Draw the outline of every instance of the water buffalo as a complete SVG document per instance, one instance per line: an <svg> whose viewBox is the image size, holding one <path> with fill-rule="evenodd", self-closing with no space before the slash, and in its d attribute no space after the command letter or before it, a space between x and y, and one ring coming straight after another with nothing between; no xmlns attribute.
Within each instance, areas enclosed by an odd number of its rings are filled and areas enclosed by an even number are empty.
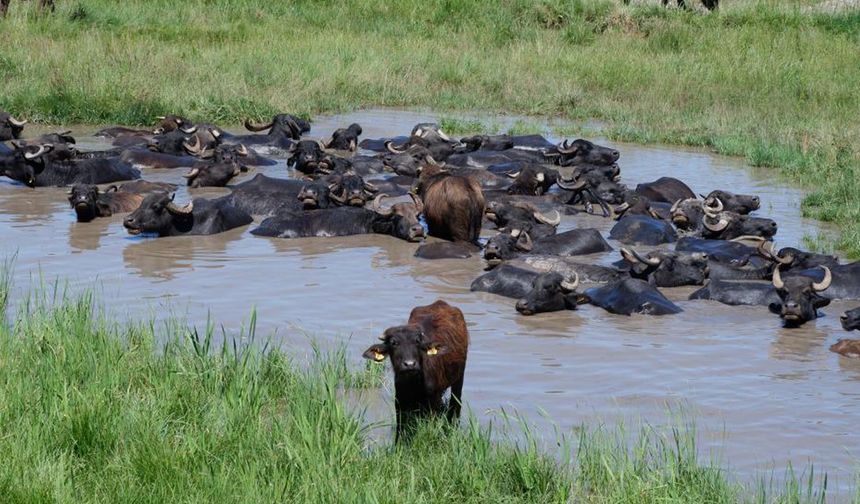
<svg viewBox="0 0 860 504"><path fill-rule="evenodd" d="M709 266L707 255L703 253L683 253L667 251L653 251L643 256L635 250L622 248L621 254L632 277L641 279L659 287L674 287L688 285L702 285L708 276Z"/></svg>
<svg viewBox="0 0 860 504"><path fill-rule="evenodd" d="M140 178L140 172L117 158L104 158L64 161L52 161L48 155L55 147L51 144L42 144L38 145L16 145L12 153L0 154L0 175L25 184L30 187L65 186L77 183L92 184L109 183Z"/></svg>
<svg viewBox="0 0 860 504"><path fill-rule="evenodd" d="M602 286L589 289L584 293L590 303L600 307L611 313L626 315L630 315L634 313L652 315L664 315L682 312L681 308L670 301L651 284L642 280L631 278L627 278Z"/></svg>
<svg viewBox="0 0 860 504"><path fill-rule="evenodd" d="M668 177L662 177L653 182L638 184L634 192L646 197L650 200L656 202L673 203L679 200L695 198L695 193L684 183L676 178Z"/></svg>
<svg viewBox="0 0 860 504"><path fill-rule="evenodd" d="M411 242L420 241L424 236L424 230L418 220L419 209L412 203L398 203L387 209L376 207L378 211L369 209L352 207L337 207L332 209L282 213L264 220L259 227L251 231L253 235L282 238L326 237L376 233L389 235Z"/></svg>
<svg viewBox="0 0 860 504"><path fill-rule="evenodd" d="M857 308L847 311L841 315L840 319L843 329L847 331L860 330L860 308Z"/></svg>
<svg viewBox="0 0 860 504"><path fill-rule="evenodd" d="M619 158L621 153L617 150L597 145L589 141L582 139L577 139L572 142L565 140L561 143L557 145L555 154L556 163L562 166L570 166L582 164L601 165L613 165Z"/></svg>
<svg viewBox="0 0 860 504"><path fill-rule="evenodd" d="M464 145L464 150L469 151L485 150L494 151L502 151L514 148L514 139L509 135L476 135L474 136L461 138L460 143Z"/></svg>
<svg viewBox="0 0 860 504"><path fill-rule="evenodd" d="M192 122L183 117L175 115L157 116L158 123L151 130L145 129L138 129L123 127L113 127L105 128L96 132L94 136L98 137L115 138L122 136L138 136L142 137L167 133L174 131L180 128L189 128L195 126Z"/></svg>
<svg viewBox="0 0 860 504"><path fill-rule="evenodd" d="M576 276L582 283L601 284L614 282L630 276L628 272L617 269L617 268L584 263L575 261L572 257L564 257L553 255L525 255L515 259L506 261L505 265L541 272L553 272L561 274L564 278L572 278Z"/></svg>
<svg viewBox="0 0 860 504"><path fill-rule="evenodd" d="M533 269L514 266L507 264L503 264L498 267L478 277L471 283L470 290L490 293L506 297L519 299L524 297L531 291L534 280L540 273Z"/></svg>
<svg viewBox="0 0 860 504"><path fill-rule="evenodd" d="M604 174L598 171L591 171L569 179L561 177L557 180L557 185L562 189L569 191L568 204L576 204L580 203L584 205L588 213L592 213L592 204L599 204L605 217L612 213L608 205L620 205L624 203L628 192L625 186L613 180L606 178Z"/></svg>
<svg viewBox="0 0 860 504"><path fill-rule="evenodd" d="M465 259L470 257L476 252L480 250L478 246L462 242L443 242L445 241L419 245L413 257L430 260L449 259Z"/></svg>
<svg viewBox="0 0 860 504"><path fill-rule="evenodd" d="M392 141L385 142L386 150L394 154L400 154L405 153L411 148L416 147L422 147L426 149L429 155L438 161L445 161L450 155L454 153L459 144L446 135L438 125L434 123L420 123L414 127L408 140L401 145L397 145Z"/></svg>
<svg viewBox="0 0 860 504"><path fill-rule="evenodd" d="M817 309L826 306L830 303L830 299L819 294L830 287L832 277L830 269L826 267L821 267L824 273L824 278L818 283L814 279L804 276L794 276L783 279L778 268L774 269L772 280L773 285L780 299L779 303L771 303L769 307L770 311L780 315L787 327L796 327L814 319L818 316Z"/></svg>
<svg viewBox="0 0 860 504"><path fill-rule="evenodd" d="M166 192L175 188L172 184L156 183L146 183L146 185L134 185L130 183L119 186L113 186L102 192L96 185L84 184L75 184L69 191L69 202L76 214L78 222L88 222L99 217L109 217L117 213L126 213L131 212L138 208L146 193L158 191Z"/></svg>
<svg viewBox="0 0 860 504"><path fill-rule="evenodd" d="M759 247L758 251L761 256L768 259L779 265L786 271L798 269L798 270L811 269L820 266L826 266L832 269L839 266L838 258L832 255L823 254L804 251L791 247L784 247L775 253L773 242L763 242Z"/></svg>
<svg viewBox="0 0 860 504"><path fill-rule="evenodd" d="M721 190L715 190L703 197L705 206L714 207L720 207L728 211L744 215L748 214L760 208L760 199L758 196L737 194Z"/></svg>
<svg viewBox="0 0 860 504"><path fill-rule="evenodd" d="M25 120L19 120L15 118L10 114L6 112L0 111L0 142L12 140L20 138L21 133L28 122Z"/></svg>
<svg viewBox="0 0 860 504"><path fill-rule="evenodd" d="M271 215L286 212L293 212L301 210L303 206L298 199L299 194L307 182L302 180L272 178L258 173L253 179L233 186L231 194L223 197L232 205L241 210L253 215Z"/></svg>
<svg viewBox="0 0 860 504"><path fill-rule="evenodd" d="M838 353L846 357L856 358L860 357L860 340L852 339L840 339L835 344L830 347L831 351ZM860 307L847 311L841 315L840 319L843 329L847 331L860 330Z"/></svg>
<svg viewBox="0 0 860 504"><path fill-rule="evenodd" d="M192 188L207 187L224 187L234 178L248 169L235 163L223 162L222 163L202 164L194 167L186 174L182 176L187 179L187 185Z"/></svg>
<svg viewBox="0 0 860 504"><path fill-rule="evenodd" d="M860 299L860 261L852 263L836 265L827 269L830 273L829 287L827 291L827 297L831 299ZM805 269L794 269L784 272L784 277L799 276L809 277L818 282L824 282L828 275L824 274L824 266Z"/></svg>
<svg viewBox="0 0 860 504"><path fill-rule="evenodd" d="M259 132L266 131L267 133L263 135L238 135L232 138L232 141L250 146L270 146L283 149L289 149L295 140L299 140L302 134L310 131L311 127L309 122L305 120L289 114L279 114L274 116L269 123L257 124L247 121L243 124L248 131Z"/></svg>
<svg viewBox="0 0 860 504"><path fill-rule="evenodd" d="M544 214L529 204L509 204L491 200L486 206L486 217L501 230L528 230L530 239L539 239L556 233L556 228L561 221L561 215L557 210L548 215Z"/></svg>
<svg viewBox="0 0 860 504"><path fill-rule="evenodd" d="M233 206L223 198L213 200L196 199L182 207L175 204L172 195L165 193L153 193L145 197L137 209L124 219L123 224L129 234L154 233L161 237L188 235L209 235L219 233L252 223L253 219L249 214Z"/></svg>
<svg viewBox="0 0 860 504"><path fill-rule="evenodd" d="M364 358L380 363L390 356L395 379L396 440L401 440L412 433L418 420L428 415L445 413L448 420L453 421L459 418L462 404L462 393L469 341L468 330L461 310L440 300L430 305L417 307L412 310L407 325L389 328L383 333L382 342L371 346L363 354ZM446 405L443 397L444 392L450 388L450 398Z"/></svg>
<svg viewBox="0 0 860 504"><path fill-rule="evenodd" d="M453 175L439 165L430 165L422 170L416 186L416 193L423 203L425 217L430 235L456 242L478 243L485 207L485 200L480 185L472 179L462 176Z"/></svg>
<svg viewBox="0 0 860 504"><path fill-rule="evenodd" d="M702 201L695 198L687 198L675 202L670 209L670 218L674 225L680 230L696 232L701 230L702 226L702 219L704 215L703 205Z"/></svg>
<svg viewBox="0 0 860 504"><path fill-rule="evenodd" d="M648 215L625 215L614 225L609 234L610 238L617 240L625 244L657 245L673 242L677 240L677 233L670 223L663 220L656 219Z"/></svg>
<svg viewBox="0 0 860 504"><path fill-rule="evenodd" d="M717 207L703 206L704 214L702 218L702 233L704 238L728 240L742 236L759 236L765 238L773 237L776 233L778 228L777 223L770 219L752 217L722 210L724 206L717 200Z"/></svg>
<svg viewBox="0 0 860 504"><path fill-rule="evenodd" d="M202 148L199 143L196 144L192 141L197 141L198 126L188 128L181 128L162 134L153 136L147 143L147 148L151 151L176 156L180 156L189 154L194 155L199 152Z"/></svg>
<svg viewBox="0 0 860 504"><path fill-rule="evenodd" d="M572 256L611 251L611 247L596 229L590 228L572 230L539 239L533 242L526 231L515 230L514 233L501 233L491 238L487 243L484 250L484 258L491 267L499 264L503 261L517 257L521 253L530 253L546 255Z"/></svg>
<svg viewBox="0 0 860 504"><path fill-rule="evenodd" d="M689 300L713 300L728 305L743 305L768 306L774 303L780 303L780 299L771 283L759 282L750 282L728 281L713 278L702 288L694 292L689 296Z"/></svg>
<svg viewBox="0 0 860 504"><path fill-rule="evenodd" d="M506 175L514 179L513 183L509 186L507 190L509 194L514 194L535 196L539 196L547 192L553 184L554 186L558 179L558 172L555 170L542 165L519 162L513 163L511 167L515 170Z"/></svg>
<svg viewBox="0 0 860 504"><path fill-rule="evenodd" d="M328 149L343 150L353 152L356 150L358 143L358 138L362 133L362 128L358 123L354 123L345 128L337 129L328 140L324 143L324 147Z"/></svg>
<svg viewBox="0 0 860 504"><path fill-rule="evenodd" d="M554 272L540 273L533 281L531 291L516 303L516 310L523 315L534 315L539 313L559 311L567 309L576 309L579 297L576 292L580 279L575 275L571 281L567 281L562 275Z"/></svg>

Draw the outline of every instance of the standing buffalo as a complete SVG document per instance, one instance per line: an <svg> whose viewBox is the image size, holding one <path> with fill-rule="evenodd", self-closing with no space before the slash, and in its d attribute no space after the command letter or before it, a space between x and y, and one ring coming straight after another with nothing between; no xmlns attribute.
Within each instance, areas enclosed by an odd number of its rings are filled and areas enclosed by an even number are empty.
<svg viewBox="0 0 860 504"><path fill-rule="evenodd" d="M429 234L447 240L477 244L480 233L485 206L485 199L480 186L475 180L468 177L453 175L438 165L430 165L423 169L419 177L416 191L423 203Z"/></svg>
<svg viewBox="0 0 860 504"><path fill-rule="evenodd" d="M129 234L136 235L143 233L156 233L160 237L186 235L207 235L220 233L237 227L249 224L253 221L251 216L233 206L224 198L213 200L197 199L182 207L175 204L172 196L166 193L153 193L144 198L139 207L126 218L123 223Z"/></svg>
<svg viewBox="0 0 860 504"><path fill-rule="evenodd" d="M401 440L413 431L418 420L429 415L445 413L449 421L459 418L462 404L462 393L469 341L468 330L461 310L448 304L440 299L433 304L414 308L406 325L385 329L381 343L373 345L362 354L364 358L380 363L390 356L395 379L396 440ZM452 391L447 406L444 401L443 394L448 388Z"/></svg>

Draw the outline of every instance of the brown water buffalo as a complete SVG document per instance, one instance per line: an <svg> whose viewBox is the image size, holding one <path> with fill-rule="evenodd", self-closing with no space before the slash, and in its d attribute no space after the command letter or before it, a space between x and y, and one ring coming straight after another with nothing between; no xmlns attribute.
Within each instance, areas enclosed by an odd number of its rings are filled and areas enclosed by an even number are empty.
<svg viewBox="0 0 860 504"><path fill-rule="evenodd" d="M439 165L429 165L421 171L416 188L416 193L423 203L429 234L447 240L477 244L480 233L485 206L485 199L479 184L473 178L453 175Z"/></svg>
<svg viewBox="0 0 860 504"><path fill-rule="evenodd" d="M462 393L469 341L468 330L461 310L441 300L430 305L417 307L412 310L407 325L392 327L385 330L381 343L370 346L363 354L364 358L380 363L390 356L395 380L396 440L401 440L413 431L418 420L429 415L445 413L450 422L460 417ZM443 398L444 392L450 388L451 396L447 405Z"/></svg>

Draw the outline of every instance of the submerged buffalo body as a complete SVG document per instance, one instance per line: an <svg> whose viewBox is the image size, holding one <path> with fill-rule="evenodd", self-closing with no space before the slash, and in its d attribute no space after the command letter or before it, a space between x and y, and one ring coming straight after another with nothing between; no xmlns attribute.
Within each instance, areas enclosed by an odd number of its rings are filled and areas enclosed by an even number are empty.
<svg viewBox="0 0 860 504"><path fill-rule="evenodd" d="M647 282L638 279L628 278L599 287L589 289L584 292L588 302L604 309L611 313L626 315L636 314L659 315L676 314L683 310L666 298L652 285Z"/></svg>
<svg viewBox="0 0 860 504"><path fill-rule="evenodd" d="M410 216L400 212L393 211L386 216L368 209L351 207L338 207L333 209L292 212L265 219L258 228L252 230L252 235L285 238L324 237L343 236L374 233L391 235L409 241L419 241L423 236L423 227L419 224L415 215Z"/></svg>
<svg viewBox="0 0 860 504"><path fill-rule="evenodd" d="M63 161L54 161L47 155L54 149L52 144L18 146L10 153L0 154L0 176L6 176L30 187L63 186L79 183L84 184L99 184L138 179L140 175L139 171L117 158L103 158Z"/></svg>
<svg viewBox="0 0 860 504"><path fill-rule="evenodd" d="M166 193L153 193L144 198L139 207L125 219L124 225L129 234L154 233L159 236L204 235L216 234L251 223L253 219L250 215L234 207L222 198L214 200L197 199L181 208L175 204L172 197Z"/></svg>

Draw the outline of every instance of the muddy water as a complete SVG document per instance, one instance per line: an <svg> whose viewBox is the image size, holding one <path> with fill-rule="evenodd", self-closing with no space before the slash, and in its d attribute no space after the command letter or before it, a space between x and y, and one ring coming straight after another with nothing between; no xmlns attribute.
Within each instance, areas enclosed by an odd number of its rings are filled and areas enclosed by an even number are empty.
<svg viewBox="0 0 860 504"><path fill-rule="evenodd" d="M524 413L549 434L549 425L541 411L566 432L577 425L619 421L664 424L668 408L681 407L696 419L705 447L718 451L727 465L747 479L773 468L778 477L789 462L831 472L831 486L849 484L860 454L860 435L853 422L860 417L860 364L828 352L828 346L845 335L837 317L848 305L837 302L824 310L825 316L799 329L785 331L767 309L684 301L692 289L670 289L665 292L686 311L670 317L616 316L586 305L576 311L525 317L516 314L513 300L467 290L471 281L482 271L480 259L426 262L413 258L416 245L383 236L290 240L256 238L243 228L216 236L157 239L128 236L121 226L122 215L81 225L68 207L63 189L32 189L0 181L0 256L17 252L16 286L22 293L34 277L67 279L75 289L98 286L105 304L120 316L179 315L201 324L209 314L231 332L242 326L255 306L260 321L258 334L271 336L293 353L306 354L309 334L324 343L345 341L358 363L360 352L388 326L403 323L412 307L442 298L464 309L472 337L464 396L470 409L484 420L502 407ZM762 213L779 221L778 245L802 245L802 237L825 232L819 223L800 217L800 191L780 185L771 172L750 169L737 160L694 151L604 142L619 149L624 182L633 185L669 174L687 182L697 193L719 188L761 195ZM439 120L433 114L380 110L314 119L313 134L324 138L336 127L359 121L366 137L404 134L417 122ZM374 417L391 418L391 388L370 393ZM611 223L595 216L566 217L561 229L592 225L607 233ZM146 179L181 183L181 170L144 170ZM286 175L282 165L255 170L273 176ZM80 137L81 148L104 146L98 139ZM218 195L226 191L210 188L193 194ZM594 260L606 263L618 257L614 253ZM184 203L188 192L182 188L176 200Z"/></svg>

